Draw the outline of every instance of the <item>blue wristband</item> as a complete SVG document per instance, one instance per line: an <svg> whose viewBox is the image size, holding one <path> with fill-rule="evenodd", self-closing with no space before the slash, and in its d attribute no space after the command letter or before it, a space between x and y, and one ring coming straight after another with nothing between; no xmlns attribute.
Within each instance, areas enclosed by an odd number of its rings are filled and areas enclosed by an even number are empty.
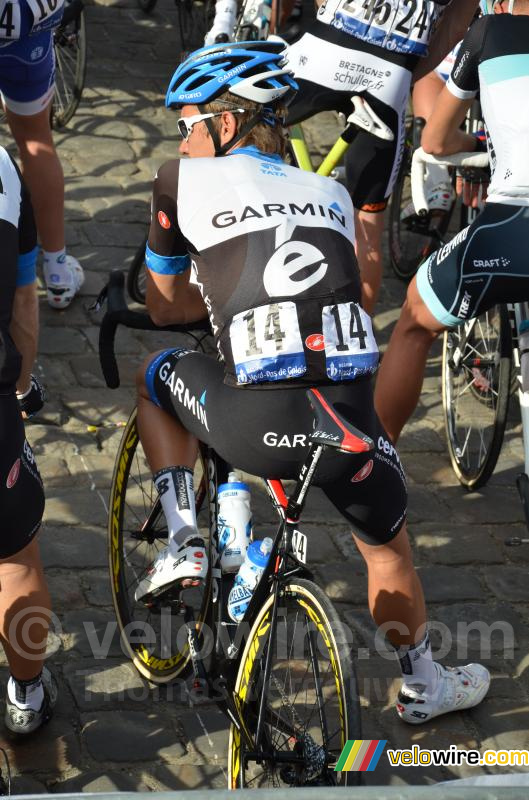
<svg viewBox="0 0 529 800"><path fill-rule="evenodd" d="M16 287L22 287L31 284L36 280L36 265L38 253L38 248L36 245L33 250L27 253L18 255L17 268L17 272Z"/></svg>
<svg viewBox="0 0 529 800"><path fill-rule="evenodd" d="M190 266L190 256L187 254L183 256L160 256L152 251L147 243L146 248L145 262L149 270L158 274L167 275L175 275L182 274L188 270Z"/></svg>

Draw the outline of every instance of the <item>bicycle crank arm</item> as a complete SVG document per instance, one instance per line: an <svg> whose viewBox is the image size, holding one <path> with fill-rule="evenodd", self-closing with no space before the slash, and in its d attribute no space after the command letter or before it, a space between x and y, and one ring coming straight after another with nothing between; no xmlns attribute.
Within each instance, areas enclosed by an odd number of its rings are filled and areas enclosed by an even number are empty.
<svg viewBox="0 0 529 800"><path fill-rule="evenodd" d="M523 508L527 527L529 528L529 476L524 472L517 475L516 482L517 488L519 493ZM528 543L529 539L520 539L516 544ZM516 539L520 537L513 537Z"/></svg>

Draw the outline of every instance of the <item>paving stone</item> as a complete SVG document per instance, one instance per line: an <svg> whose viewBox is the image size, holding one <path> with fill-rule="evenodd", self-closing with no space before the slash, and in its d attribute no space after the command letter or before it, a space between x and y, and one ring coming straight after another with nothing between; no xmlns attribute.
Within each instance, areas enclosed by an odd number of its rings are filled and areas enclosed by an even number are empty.
<svg viewBox="0 0 529 800"><path fill-rule="evenodd" d="M107 521L107 513L103 498L98 497L96 492L91 491L89 487L73 489L65 489L61 487L48 487L46 493L46 504L44 516L45 521L51 526L58 525L76 525L81 518L87 525L105 526Z"/></svg>
<svg viewBox="0 0 529 800"><path fill-rule="evenodd" d="M99 762L126 762L130 763L164 761L171 763L177 761L186 752L179 739L168 715L133 711L107 711L96 714L81 714L82 732L82 739L92 758Z"/></svg>
<svg viewBox="0 0 529 800"><path fill-rule="evenodd" d="M85 338L79 330L71 329L66 336L64 330L57 328L45 327L41 327L39 338L39 349L42 354L53 355L78 354L86 352L87 347L87 343Z"/></svg>
<svg viewBox="0 0 529 800"><path fill-rule="evenodd" d="M226 758L228 723L224 714L218 709L214 707L178 713L178 722L189 747L208 763L215 765L224 764Z"/></svg>
<svg viewBox="0 0 529 800"><path fill-rule="evenodd" d="M107 771L103 775L97 771L90 771L55 784L52 788L52 792L61 794L96 793L135 792L149 792L150 788L140 775L135 775L127 769Z"/></svg>
<svg viewBox="0 0 529 800"><path fill-rule="evenodd" d="M70 611L63 616L62 623L62 633L67 642L65 649L74 651L82 656L89 656L100 662L109 657L115 657L124 655L121 647L119 631L113 610L105 611L93 608L81 608Z"/></svg>
<svg viewBox="0 0 529 800"><path fill-rule="evenodd" d="M524 567L502 566L496 566L493 568L487 568L483 571L486 583L493 593L499 598L503 600L507 598L511 601L527 602L529 599L529 585L527 571Z"/></svg>
<svg viewBox="0 0 529 800"><path fill-rule="evenodd" d="M341 562L329 562L316 570L319 584L333 603L351 603L355 605L367 605L367 582L366 569L357 566L353 563L340 561Z"/></svg>
<svg viewBox="0 0 529 800"><path fill-rule="evenodd" d="M160 706L160 692L150 687L130 662L104 658L76 660L65 665L64 674L77 707L82 711L98 709L106 711L122 710L126 708L137 710L139 706L151 711Z"/></svg>
<svg viewBox="0 0 529 800"><path fill-rule="evenodd" d="M486 599L486 593L482 587L479 575L467 569L455 569L451 566L436 566L418 567L418 572L423 588L427 604L434 603L452 602L457 603L467 600L482 600Z"/></svg>
<svg viewBox="0 0 529 800"><path fill-rule="evenodd" d="M446 525L446 518L441 517L437 523L418 523L411 525L415 546L414 550L424 562L453 565L500 564L504 562L504 558L501 548L492 536L492 529L487 525L480 526L479 536L475 536L475 528L454 523Z"/></svg>
<svg viewBox="0 0 529 800"><path fill-rule="evenodd" d="M467 712L472 720L482 732L483 738L480 746L480 750L493 749L529 749L529 706L518 701L503 698L500 700L485 700L479 706Z"/></svg>
<svg viewBox="0 0 529 800"><path fill-rule="evenodd" d="M40 536L40 547L43 564L46 568L53 567L69 569L84 569L92 567L106 568L108 560L107 551L106 530L83 525L82 527L78 525L58 527L45 521Z"/></svg>
<svg viewBox="0 0 529 800"><path fill-rule="evenodd" d="M200 765L182 764L176 767L168 764L161 767L156 767L152 772L152 778L155 782L156 791L181 791L195 789L218 789L227 790L227 771L225 767L210 765Z"/></svg>
<svg viewBox="0 0 529 800"><path fill-rule="evenodd" d="M94 355L84 355L70 361L71 366L79 385L93 388L97 387L106 388L106 385L98 356ZM136 374L143 358L122 357L122 355L119 360L119 369L121 385L124 387L135 387Z"/></svg>
<svg viewBox="0 0 529 800"><path fill-rule="evenodd" d="M506 603L499 603L494 606L468 602L448 606L436 607L429 621L433 649L437 656L452 662L456 659L486 659L495 653L508 664L514 660L518 648L527 641L526 625L515 610Z"/></svg>
<svg viewBox="0 0 529 800"><path fill-rule="evenodd" d="M14 771L29 776L42 774L56 778L81 764L81 753L76 728L76 724L63 717L54 716L47 725L44 734L23 739L19 737L15 740L8 739L4 734L0 734L0 745L5 749L9 762L13 766Z"/></svg>
<svg viewBox="0 0 529 800"><path fill-rule="evenodd" d="M52 601L52 608L55 613L81 607L86 604L77 578L73 576L71 570L46 569L46 577Z"/></svg>

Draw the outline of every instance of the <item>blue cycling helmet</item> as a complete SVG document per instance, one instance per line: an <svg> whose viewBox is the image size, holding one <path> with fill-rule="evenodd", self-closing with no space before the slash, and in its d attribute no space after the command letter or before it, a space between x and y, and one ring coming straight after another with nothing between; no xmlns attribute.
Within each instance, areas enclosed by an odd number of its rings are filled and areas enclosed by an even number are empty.
<svg viewBox="0 0 529 800"><path fill-rule="evenodd" d="M177 108L187 104L200 105L209 103L225 92L230 91L233 95L250 100L260 105L273 106L280 102L286 105L292 98L298 87L292 76L292 71L287 68L285 42L281 40L267 40L230 43L221 43L201 48L190 55L176 70L170 82L165 101L166 108Z"/></svg>

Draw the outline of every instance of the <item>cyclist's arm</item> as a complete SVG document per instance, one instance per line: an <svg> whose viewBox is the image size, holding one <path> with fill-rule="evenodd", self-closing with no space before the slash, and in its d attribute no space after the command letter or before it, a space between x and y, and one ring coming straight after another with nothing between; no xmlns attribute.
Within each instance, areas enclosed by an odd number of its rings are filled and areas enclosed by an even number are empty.
<svg viewBox="0 0 529 800"><path fill-rule="evenodd" d="M147 278L146 295L146 304L153 321L159 325L194 322L204 319L207 315L207 310L197 286L189 282L190 268L189 244L181 232L178 221L177 194L179 171L179 161L173 160L163 165L156 176L153 187L151 223L146 252Z"/></svg>
<svg viewBox="0 0 529 800"><path fill-rule="evenodd" d="M478 0L452 0L442 17L429 45L428 55L420 60L415 69L413 75L413 82L418 80L436 67L453 47L464 37L478 7Z"/></svg>
<svg viewBox="0 0 529 800"><path fill-rule="evenodd" d="M468 31L458 51L454 66L445 87L441 92L423 132L421 143L425 150L436 155L448 155L458 152L473 151L478 148L477 138L458 129L464 118L466 113L472 104L479 90L479 67L480 57L486 32L486 16L476 21Z"/></svg>
<svg viewBox="0 0 529 800"><path fill-rule="evenodd" d="M476 150L477 142L475 137L462 131L459 127L463 121L468 110L472 104L473 100L462 100L455 97L445 86L438 97L433 110L422 133L421 145L425 151L437 156L448 155L460 152L470 152Z"/></svg>

